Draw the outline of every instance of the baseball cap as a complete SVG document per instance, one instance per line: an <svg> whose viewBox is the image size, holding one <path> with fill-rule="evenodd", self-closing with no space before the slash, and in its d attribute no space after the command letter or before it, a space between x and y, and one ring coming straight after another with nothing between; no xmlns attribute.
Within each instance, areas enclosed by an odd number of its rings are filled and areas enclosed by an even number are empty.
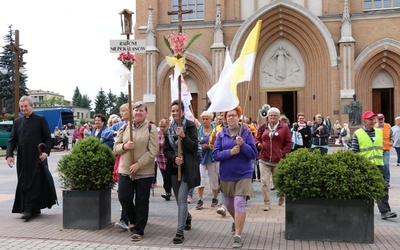
<svg viewBox="0 0 400 250"><path fill-rule="evenodd" d="M377 113L377 119L384 119L385 118L383 114L379 113L378 115Z"/></svg>
<svg viewBox="0 0 400 250"><path fill-rule="evenodd" d="M363 121L365 119L370 119L376 116L372 111L366 111L362 116Z"/></svg>

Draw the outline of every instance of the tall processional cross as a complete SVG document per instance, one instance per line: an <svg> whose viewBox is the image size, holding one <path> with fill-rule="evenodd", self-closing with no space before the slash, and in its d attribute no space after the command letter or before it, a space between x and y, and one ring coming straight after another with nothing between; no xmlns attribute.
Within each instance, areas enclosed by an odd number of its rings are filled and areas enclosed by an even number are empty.
<svg viewBox="0 0 400 250"><path fill-rule="evenodd" d="M178 0L178 10L176 11L168 11L168 15L178 15L178 35L183 32L182 31L182 15L185 14L193 13L193 10L182 10L182 0ZM178 115L179 119L178 122L178 126L181 126L181 116L182 116L180 107L182 101L181 98L181 73L178 77ZM178 137L178 157L181 158L182 156L181 144L181 140L179 136ZM178 165L178 180L182 180L181 173L181 167L182 166Z"/></svg>

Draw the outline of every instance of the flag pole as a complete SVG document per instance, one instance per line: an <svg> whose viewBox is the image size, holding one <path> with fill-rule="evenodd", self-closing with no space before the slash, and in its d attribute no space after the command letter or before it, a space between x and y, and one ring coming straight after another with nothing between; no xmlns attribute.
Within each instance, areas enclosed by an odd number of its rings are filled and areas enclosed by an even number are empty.
<svg viewBox="0 0 400 250"><path fill-rule="evenodd" d="M247 107L248 98L249 94L250 85L248 82L247 90L246 92L244 105L242 109L242 115L244 119L245 110ZM237 134L241 135L242 131L243 123L244 123L242 119L242 126L240 126L239 131L239 133Z"/></svg>

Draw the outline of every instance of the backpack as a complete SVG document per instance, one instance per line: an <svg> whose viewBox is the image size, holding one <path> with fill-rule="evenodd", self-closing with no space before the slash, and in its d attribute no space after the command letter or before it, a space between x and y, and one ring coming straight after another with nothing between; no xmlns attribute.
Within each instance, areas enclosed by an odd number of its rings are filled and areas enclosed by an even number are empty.
<svg viewBox="0 0 400 250"><path fill-rule="evenodd" d="M343 130L341 134L342 137L345 137L347 134L347 130L343 128Z"/></svg>

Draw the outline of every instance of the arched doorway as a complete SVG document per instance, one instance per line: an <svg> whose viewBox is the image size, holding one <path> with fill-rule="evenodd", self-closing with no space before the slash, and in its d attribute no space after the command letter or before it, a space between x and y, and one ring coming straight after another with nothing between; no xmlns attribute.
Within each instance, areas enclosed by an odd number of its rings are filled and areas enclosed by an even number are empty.
<svg viewBox="0 0 400 250"><path fill-rule="evenodd" d="M373 80L372 102L373 112L376 113L381 113L385 115L385 122L392 124L394 124L394 120L395 116L394 111L394 81L390 74L386 70L382 70L377 73Z"/></svg>

